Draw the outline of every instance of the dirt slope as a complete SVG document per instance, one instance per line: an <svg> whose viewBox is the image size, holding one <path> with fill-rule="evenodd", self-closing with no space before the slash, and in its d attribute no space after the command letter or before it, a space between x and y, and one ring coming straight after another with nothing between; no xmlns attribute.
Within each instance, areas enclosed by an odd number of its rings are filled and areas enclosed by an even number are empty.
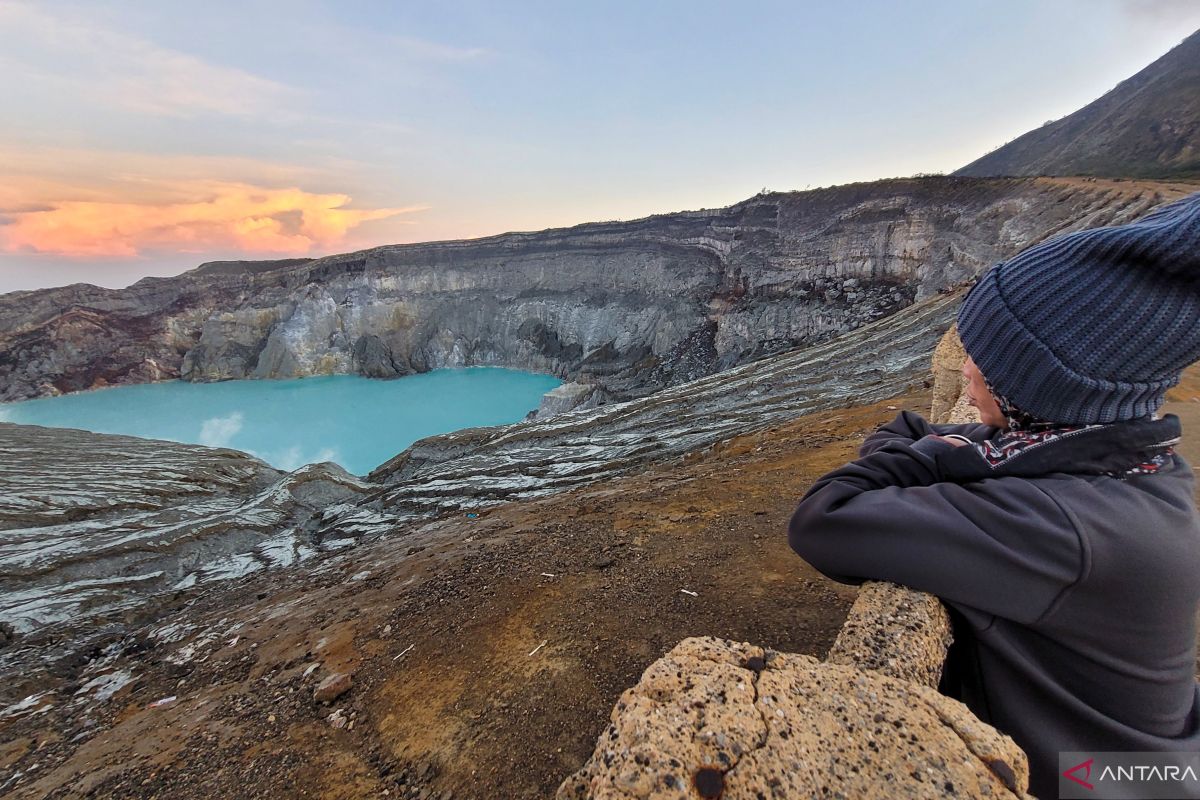
<svg viewBox="0 0 1200 800"><path fill-rule="evenodd" d="M349 551L311 571L241 584L166 617L92 672L65 669L53 691L34 704L54 703L45 713L0 720L0 787L18 797L305 797L456 796L544 797L587 758L616 698L649 663L686 636L707 634L760 642L793 652L823 655L844 617L854 590L826 582L791 553L785 542L785 521L811 480L852 456L861 435L897 413L888 405L924 409L929 398L912 396L864 408L817 414L655 471L533 502L514 503L473 519L454 516L381 544ZM337 670L353 673L353 689L331 705L318 705L311 696L317 681ZM126 668L135 676L107 702L98 704L88 680ZM325 720L337 708L350 723L338 730ZM147 704L170 695L179 699L152 709Z"/></svg>
<svg viewBox="0 0 1200 800"><path fill-rule="evenodd" d="M615 701L649 663L687 636L708 634L821 656L831 643L853 597L853 589L828 582L790 553L783 532L796 501L816 477L852 457L862 436L903 408L925 411L930 399L925 392L861 408L815 414L651 471L539 500L513 503L476 517L447 517L380 543L347 551L306 570L248 580L171 613L90 665L58 665L54 680L22 687L29 693L48 691L27 711L0 720L0 792L15 797L315 797L545 797L588 757ZM1200 370L1193 369L1166 409L1185 417L1187 456L1200 461ZM352 673L353 688L330 705L315 703L311 693L320 680L336 671ZM126 668L134 678L105 702L97 702L97 685ZM337 729L326 720L338 709L347 725ZM178 699L155 708L148 705L171 695Z"/></svg>

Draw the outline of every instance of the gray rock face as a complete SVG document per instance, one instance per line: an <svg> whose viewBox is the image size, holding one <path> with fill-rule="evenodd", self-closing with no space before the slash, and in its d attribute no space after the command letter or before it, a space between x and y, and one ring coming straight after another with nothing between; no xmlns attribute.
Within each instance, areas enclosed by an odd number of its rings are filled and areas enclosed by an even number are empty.
<svg viewBox="0 0 1200 800"><path fill-rule="evenodd" d="M547 494L635 470L655 461L676 458L736 436L816 410L885 398L899 393L925 376L928 358L959 302L960 292L936 296L872 324L814 346L759 360L634 400L581 409L502 427L472 429L421 440L362 480L330 464L311 465L286 475L247 455L233 451L34 426L0 424L0 618L14 623L17 635L33 643L71 638L77 644L147 607L147 603L190 588L292 564L318 552L374 537L402 535L432 515ZM0 650L0 673L12 658L42 656L27 646Z"/></svg>
<svg viewBox="0 0 1200 800"><path fill-rule="evenodd" d="M180 376L196 381L357 371L382 377L450 365L496 364L554 371L574 379L538 418L511 426L468 430L420 441L361 481L330 465L313 465L285 476L242 453L86 433L0 424L0 615L22 639L66 640L61 627L76 629L75 640L189 587L281 565L364 536L398 535L427 515L543 495L680 456L808 412L894 396L923 378L932 348L951 321L960 294L941 290L1019 245L1057 230L1130 217L1178 189L1033 180L893 181L800 194L763 196L726 209L465 242L382 248L358 254L261 268L205 267L176 279L146 279L121 292L81 286L0 296L0 396L6 399Z"/></svg>
<svg viewBox="0 0 1200 800"><path fill-rule="evenodd" d="M334 514L331 524L356 535L393 531L404 519L452 510L477 509L504 501L535 497L635 470L653 462L681 457L738 435L771 426L814 411L875 401L900 394L925 378L930 356L942 333L949 327L962 295L955 292L935 296L879 321L817 345L769 357L629 401L578 410L501 427L468 429L424 439L370 473L368 480L385 485L369 503Z"/></svg>
<svg viewBox="0 0 1200 800"><path fill-rule="evenodd" d="M332 463L313 464L286 475L241 452L80 431L0 423L0 615L19 639L55 628L73 630L81 643L105 625L135 611L149 599L210 582L238 578L265 568L290 565L322 550L344 544L336 531L322 530L324 515L360 498L370 487Z"/></svg>
<svg viewBox="0 0 1200 800"><path fill-rule="evenodd" d="M974 276L980 269L1034 241L1064 229L1124 220L1186 190L1168 185L1017 179L930 178L886 181L805 192L761 195L726 208L463 241L394 246L312 260L214 263L172 279L145 279L122 291L82 285L0 296L0 402L108 385L178 378L195 381L353 373L386 378L447 366L498 365L552 373L569 380L595 383L613 399L629 399L761 357L846 332Z"/></svg>
<svg viewBox="0 0 1200 800"><path fill-rule="evenodd" d="M401 365L397 365L390 349L384 341L375 334L360 336L354 345L352 353L353 361L353 371L358 374L376 378L391 378L412 372Z"/></svg>
<svg viewBox="0 0 1200 800"><path fill-rule="evenodd" d="M556 387L544 395L537 411L532 413L533 418L542 419L572 410L593 408L606 402L605 393L597 385L574 382L568 382Z"/></svg>

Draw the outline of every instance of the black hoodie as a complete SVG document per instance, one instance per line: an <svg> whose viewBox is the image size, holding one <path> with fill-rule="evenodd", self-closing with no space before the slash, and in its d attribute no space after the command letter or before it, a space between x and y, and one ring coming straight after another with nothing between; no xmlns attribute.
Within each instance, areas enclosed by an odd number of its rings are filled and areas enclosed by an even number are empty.
<svg viewBox="0 0 1200 800"><path fill-rule="evenodd" d="M887 580L935 594L951 608L956 621L956 656L973 667L960 673L956 694L981 718L1014 738L1030 757L1032 793L1045 797L1057 797L1059 751L1200 751L1200 693L1196 681L1196 614L1200 591L1200 526L1195 505L1193 472L1178 454L1157 474L1113 477L1180 433L1176 416L1092 428L1024 452L993 469L974 447L957 447L934 436L953 432L977 441L997 436L997 429L982 425L931 425L917 414L905 412L865 440L859 459L823 477L804 495L789 524L790 546L816 568L838 581Z"/></svg>

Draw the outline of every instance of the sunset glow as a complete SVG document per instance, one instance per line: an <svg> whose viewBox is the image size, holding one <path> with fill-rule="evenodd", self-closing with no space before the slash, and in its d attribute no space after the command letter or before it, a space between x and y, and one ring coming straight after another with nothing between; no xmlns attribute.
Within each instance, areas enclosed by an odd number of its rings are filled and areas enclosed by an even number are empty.
<svg viewBox="0 0 1200 800"><path fill-rule="evenodd" d="M231 249L253 254L307 254L338 245L349 231L362 223L422 210L418 207L373 209L345 208L352 198L343 194L315 194L296 188L270 189L239 183L206 182L176 189L192 191L196 200L165 204L82 201L61 202L49 208L7 213L8 224L0 227L0 241L7 252L33 252L85 258L128 257L161 250L200 253Z"/></svg>
<svg viewBox="0 0 1200 800"><path fill-rule="evenodd" d="M679 3L338 3L329 0L179 3L145 1L0 0L0 293L81 282L119 289L149 275L175 276L205 261L324 255L385 245L467 238L730 205L765 189L787 191L956 169L1007 140L1084 106L1155 59L1200 25L1200 3L1183 0L1010 0L999 15L989 4L940 2L936 16L879 0L851 4L762 0L737 7L707 0Z"/></svg>

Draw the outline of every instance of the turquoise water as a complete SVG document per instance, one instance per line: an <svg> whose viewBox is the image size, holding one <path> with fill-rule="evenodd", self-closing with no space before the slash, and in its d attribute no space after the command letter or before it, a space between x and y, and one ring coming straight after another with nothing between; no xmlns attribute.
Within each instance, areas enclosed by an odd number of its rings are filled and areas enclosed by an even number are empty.
<svg viewBox="0 0 1200 800"><path fill-rule="evenodd" d="M518 421L539 405L540 396L561 383L556 377L494 367L439 370L392 380L377 380L353 376L327 376L290 380L251 380L196 384L181 381L121 387L0 405L0 421L115 433L249 451L277 468L291 470L310 462L333 461L355 474L365 474L421 438L469 427L505 424Z"/></svg>

